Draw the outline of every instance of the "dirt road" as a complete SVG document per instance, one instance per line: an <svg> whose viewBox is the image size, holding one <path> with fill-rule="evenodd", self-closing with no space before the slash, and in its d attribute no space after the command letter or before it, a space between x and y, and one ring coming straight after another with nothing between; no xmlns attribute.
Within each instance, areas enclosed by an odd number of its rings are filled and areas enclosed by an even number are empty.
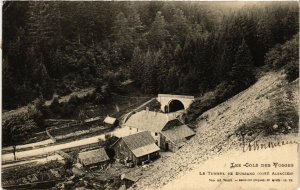
<svg viewBox="0 0 300 190"><path fill-rule="evenodd" d="M125 122L126 122L133 112L139 111L140 109L154 100L156 99L154 98L153 98L149 100L136 108L130 112L121 117L120 122L121 127Z"/></svg>
<svg viewBox="0 0 300 190"><path fill-rule="evenodd" d="M22 145L18 145L16 148L18 151L18 149L31 148L38 146L46 145L54 143L53 140L49 139L47 140L46 140L34 143L26 144ZM7 147L2 148L2 150L6 151L13 150L13 147L11 146Z"/></svg>
<svg viewBox="0 0 300 190"><path fill-rule="evenodd" d="M45 148L41 148L30 150L18 152L16 152L16 155L17 159L36 156L45 154L53 152L59 150L76 147L84 145L86 145L94 143L99 142L99 139L104 140L105 138L105 134L102 134L100 135L84 139L74 141L63 144L56 145L44 147ZM125 136L129 134L131 132L120 128L119 128L112 132L110 132L110 133L119 137ZM13 161L14 158L12 153L8 153L10 154L3 154L2 157L2 161L4 162L9 161Z"/></svg>

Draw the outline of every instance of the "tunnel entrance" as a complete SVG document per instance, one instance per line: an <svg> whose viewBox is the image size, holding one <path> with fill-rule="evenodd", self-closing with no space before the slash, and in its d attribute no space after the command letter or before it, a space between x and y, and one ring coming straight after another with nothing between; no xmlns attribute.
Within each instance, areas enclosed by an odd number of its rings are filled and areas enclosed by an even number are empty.
<svg viewBox="0 0 300 190"><path fill-rule="evenodd" d="M182 102L178 100L172 100L169 102L168 111L169 112L175 112L180 110L184 110L184 106Z"/></svg>

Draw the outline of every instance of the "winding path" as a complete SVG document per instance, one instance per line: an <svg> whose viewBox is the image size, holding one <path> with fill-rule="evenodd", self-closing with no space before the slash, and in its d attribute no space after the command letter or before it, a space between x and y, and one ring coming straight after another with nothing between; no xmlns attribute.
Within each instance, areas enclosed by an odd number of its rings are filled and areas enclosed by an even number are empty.
<svg viewBox="0 0 300 190"><path fill-rule="evenodd" d="M120 126L126 122L133 112L137 111L143 107L156 99L157 98L151 98L151 99L139 106L130 112L126 114L123 115L120 120Z"/></svg>

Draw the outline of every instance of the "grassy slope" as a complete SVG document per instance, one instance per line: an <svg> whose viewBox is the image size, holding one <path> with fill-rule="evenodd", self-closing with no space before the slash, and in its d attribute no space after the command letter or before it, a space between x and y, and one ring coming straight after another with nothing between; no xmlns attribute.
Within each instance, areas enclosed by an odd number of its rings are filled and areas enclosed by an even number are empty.
<svg viewBox="0 0 300 190"><path fill-rule="evenodd" d="M242 143L238 136L237 132L243 124L248 124L254 121L258 118L262 119L267 116L268 111L270 107L270 99L273 98L276 93L287 87L292 89L294 96L294 101L295 107L298 107L298 100L299 96L298 87L298 79L294 82L290 84L287 84L282 73L269 72L258 80L256 83L244 91L223 103L204 113L197 120L197 135L189 141L183 148L167 157L164 157L153 163L151 167L143 172L144 177L137 182L132 189L156 189L163 186L178 177L182 176L185 172L190 170L196 165L203 162L203 161L221 154L231 149L236 149L242 151ZM292 133L285 138L289 138L297 138L297 133ZM267 139L273 137L263 137L258 135L256 138ZM286 137L282 134L275 138L284 138Z"/></svg>

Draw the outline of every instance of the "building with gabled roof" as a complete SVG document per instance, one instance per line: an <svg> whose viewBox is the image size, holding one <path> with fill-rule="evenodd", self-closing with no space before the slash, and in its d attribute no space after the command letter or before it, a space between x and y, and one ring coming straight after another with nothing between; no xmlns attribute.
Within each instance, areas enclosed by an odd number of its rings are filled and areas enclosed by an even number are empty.
<svg viewBox="0 0 300 190"><path fill-rule="evenodd" d="M124 187L125 185L125 189L128 189L129 188L135 183L143 177L142 174L141 168L140 168L136 170L133 170L135 171L125 173L121 175L121 179L123 184Z"/></svg>
<svg viewBox="0 0 300 190"><path fill-rule="evenodd" d="M164 127L170 120L175 120L178 115L178 113L173 113L167 114L159 112L150 111L146 110L143 110L134 114L126 121L125 126L135 128L141 131L146 131L157 132L161 131Z"/></svg>
<svg viewBox="0 0 300 190"><path fill-rule="evenodd" d="M83 152L78 153L77 161L81 164L83 165L81 166L87 167L90 169L96 168L96 167L100 166L101 168L106 165L109 161L110 160L104 148L99 148L101 149L97 149Z"/></svg>
<svg viewBox="0 0 300 190"><path fill-rule="evenodd" d="M188 140L193 136L195 135L195 132L186 125L179 125L181 126L172 127L166 130L160 132L160 147L165 150L167 151L170 150L174 152L183 146L186 142Z"/></svg>
<svg viewBox="0 0 300 190"><path fill-rule="evenodd" d="M159 147L155 144L155 140L154 139L148 131L142 131L144 132L140 132L127 136L121 138L117 141L111 146L115 153L115 158L122 163L127 164L139 165L159 157Z"/></svg>
<svg viewBox="0 0 300 190"><path fill-rule="evenodd" d="M164 113L145 110L141 111L134 114L128 119L124 125L125 127L130 128L128 129L132 131L132 134L137 132L144 131L149 131L154 139L155 139L157 146L159 143L159 139L160 141L159 134L160 132L174 125L184 125L177 119L178 113L172 113L166 114Z"/></svg>

